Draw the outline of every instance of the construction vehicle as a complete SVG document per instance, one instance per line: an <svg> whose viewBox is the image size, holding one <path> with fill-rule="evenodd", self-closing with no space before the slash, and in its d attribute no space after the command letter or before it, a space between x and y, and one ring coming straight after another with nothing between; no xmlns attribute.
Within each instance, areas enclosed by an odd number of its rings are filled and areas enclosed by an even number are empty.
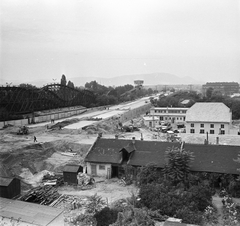
<svg viewBox="0 0 240 226"><path fill-rule="evenodd" d="M27 135L28 133L28 127L24 126L20 127L19 128L19 129L17 133L19 135Z"/></svg>

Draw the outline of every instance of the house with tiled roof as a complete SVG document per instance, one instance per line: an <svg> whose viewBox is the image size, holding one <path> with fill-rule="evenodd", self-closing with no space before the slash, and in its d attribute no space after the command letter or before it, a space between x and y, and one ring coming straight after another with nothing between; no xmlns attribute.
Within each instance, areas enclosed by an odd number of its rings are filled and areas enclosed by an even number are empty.
<svg viewBox="0 0 240 226"><path fill-rule="evenodd" d="M205 133L212 134L220 134L224 135L225 134L229 134L231 125L232 123L232 113L230 109L224 103L208 102L198 102L200 103L195 103L192 107L187 110L186 117L186 133L190 133L205 134Z"/></svg>
<svg viewBox="0 0 240 226"><path fill-rule="evenodd" d="M183 144L170 142L150 141L131 139L133 140L117 139L112 139L98 138L90 149L85 158L85 160L87 167L87 173L97 176L101 176L109 178L118 176L124 165L129 165L137 168L138 167L145 166L149 164L155 164L158 168L163 168L165 164L165 151L170 148L176 147L178 148L182 147L187 151L191 151L194 156L194 160L191 166L191 171L238 174L237 168L240 166L232 159L237 159L238 154L240 151L240 146L216 145L192 144Z"/></svg>

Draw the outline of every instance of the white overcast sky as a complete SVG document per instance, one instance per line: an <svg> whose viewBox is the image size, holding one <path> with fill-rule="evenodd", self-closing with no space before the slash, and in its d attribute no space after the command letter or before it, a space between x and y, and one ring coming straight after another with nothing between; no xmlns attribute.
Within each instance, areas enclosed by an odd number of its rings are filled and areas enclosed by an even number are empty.
<svg viewBox="0 0 240 226"><path fill-rule="evenodd" d="M0 78L8 81L21 79L23 81L29 80L46 79L50 81L54 78L60 79L61 75L65 74L67 78L87 76L104 77L111 77L132 74L162 72L174 74L181 77L188 76L203 81L240 81L240 0L0 0L1 32Z"/></svg>

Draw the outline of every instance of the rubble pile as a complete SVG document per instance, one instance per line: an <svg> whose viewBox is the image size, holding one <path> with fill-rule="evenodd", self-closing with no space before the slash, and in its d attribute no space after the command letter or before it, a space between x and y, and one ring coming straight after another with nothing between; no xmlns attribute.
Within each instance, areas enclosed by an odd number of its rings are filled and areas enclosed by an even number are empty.
<svg viewBox="0 0 240 226"><path fill-rule="evenodd" d="M78 186L82 186L82 188L83 189L84 187L83 186L92 185L95 183L95 182L94 178L90 176L85 173L83 173L79 172L77 176L78 184ZM87 188L89 188L88 186Z"/></svg>

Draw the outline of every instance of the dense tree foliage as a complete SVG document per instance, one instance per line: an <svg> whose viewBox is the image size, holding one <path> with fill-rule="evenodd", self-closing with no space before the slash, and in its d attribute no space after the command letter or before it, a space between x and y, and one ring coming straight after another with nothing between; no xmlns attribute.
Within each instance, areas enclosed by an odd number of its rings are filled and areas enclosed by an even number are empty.
<svg viewBox="0 0 240 226"><path fill-rule="evenodd" d="M154 92L153 91L152 89L146 89L142 88L140 89L128 84L123 86L115 87L110 87L112 86L107 87L99 84L95 81L91 81L91 82L85 84L85 88L90 90L95 93L97 97L96 100L96 106L109 105L117 104L121 102L134 100L135 99L146 95L150 95Z"/></svg>
<svg viewBox="0 0 240 226"><path fill-rule="evenodd" d="M190 172L190 164L193 159L193 154L190 152L176 148L172 148L166 151L166 161L167 163L164 168L164 173L167 179L168 179L174 183L175 184L181 182L186 183L188 179L188 176Z"/></svg>

